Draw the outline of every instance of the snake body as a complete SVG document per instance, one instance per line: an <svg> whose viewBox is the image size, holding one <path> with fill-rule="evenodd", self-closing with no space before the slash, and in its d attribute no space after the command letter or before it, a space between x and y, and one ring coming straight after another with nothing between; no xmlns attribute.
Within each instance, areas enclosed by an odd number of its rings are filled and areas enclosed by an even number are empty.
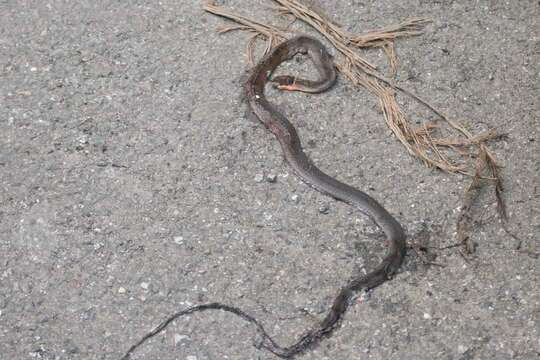
<svg viewBox="0 0 540 360"><path fill-rule="evenodd" d="M362 289L371 289L381 284L397 272L403 261L406 251L405 234L401 226L388 211L369 195L326 174L314 165L303 151L300 139L294 127L265 97L265 85L270 81L278 88L284 90L317 93L327 90L335 83L336 73L332 59L322 44L316 39L302 35L281 43L267 55L252 69L244 87L245 94L250 108L256 116L276 137L280 144L286 160L297 175L305 182L317 190L353 206L371 218L386 234L388 245L388 252L380 264L370 273L352 280L339 291L328 314L320 324L300 338L295 344L287 347L278 346L269 336L264 338L261 346L281 357L290 357L304 350L334 328L346 310L354 294ZM312 60L320 75L320 80L313 81L287 76L278 76L270 80L273 71L282 63L299 53L307 54Z"/></svg>
<svg viewBox="0 0 540 360"><path fill-rule="evenodd" d="M145 342L162 331L177 318L198 312L213 310L222 310L233 314L254 325L261 337L258 347L264 348L283 358L290 358L305 351L334 329L347 309L355 293L363 289L368 290L380 285L396 273L404 259L406 248L404 231L398 222L375 200L363 192L329 176L317 168L309 159L303 151L299 137L294 127L266 98L264 92L267 83L271 82L280 89L284 90L317 93L327 90L335 83L336 73L332 59L322 44L316 39L306 36L298 36L282 43L261 59L259 63L251 70L248 78L244 85L244 91L250 108L257 117L276 137L280 143L286 160L297 175L304 181L319 191L352 205L373 219L386 234L388 245L388 252L380 264L371 272L364 276L352 279L340 289L326 317L317 325L306 333L292 345L285 347L278 345L266 331L257 319L235 306L217 302L192 306L174 313L130 347L121 359L127 360L134 351ZM313 81L287 76L277 76L270 80L273 71L282 63L299 53L307 54L312 60L320 75L320 80Z"/></svg>

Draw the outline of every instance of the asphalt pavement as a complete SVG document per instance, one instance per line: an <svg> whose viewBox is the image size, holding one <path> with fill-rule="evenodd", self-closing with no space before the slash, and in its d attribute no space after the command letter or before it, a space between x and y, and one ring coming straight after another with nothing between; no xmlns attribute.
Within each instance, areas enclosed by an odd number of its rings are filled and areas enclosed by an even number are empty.
<svg viewBox="0 0 540 360"><path fill-rule="evenodd" d="M340 285L355 274L371 270L385 253L379 228L361 213L310 188L293 175L272 135L246 115L240 92L247 65L244 50L250 34L239 32L219 34L215 31L228 22L202 11L203 2L182 0L140 1L46 1L0 0L0 359L116 359L168 315L193 304L216 301L236 305L259 319L280 344L289 344L324 315ZM339 329L300 359L397 359L401 360L540 359L540 274L538 254L540 246L540 109L538 100L540 67L539 1L454 0L316 1L316 5L348 30L360 32L393 24L412 16L432 19L423 36L397 40L398 80L475 133L494 128L507 136L489 145L501 163L509 216L508 229L520 239L509 236L501 227L492 191L485 190L480 198L472 235L478 251L471 257L464 257L454 245L457 213L470 179L428 168L407 152L386 126L375 97L340 78L334 89L319 95L269 93L269 97L294 122L312 160L331 175L371 194L396 216L408 232L408 241L430 249L427 255L442 266L428 264L411 249L399 275L352 305ZM133 353L133 359L276 359L273 355L252 346L257 337L254 327L227 313L215 311L180 318ZM270 0L238 1L219 2L245 15L282 24L291 22L272 13ZM413 100L399 97L405 109L423 121L435 118ZM370 50L364 55L376 64L385 64L384 54ZM292 29L307 30L294 22Z"/></svg>

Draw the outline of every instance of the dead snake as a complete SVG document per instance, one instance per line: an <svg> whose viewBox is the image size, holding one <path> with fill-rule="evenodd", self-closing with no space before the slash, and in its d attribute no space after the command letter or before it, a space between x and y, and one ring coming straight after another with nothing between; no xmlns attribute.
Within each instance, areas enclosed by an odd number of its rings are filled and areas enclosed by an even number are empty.
<svg viewBox="0 0 540 360"><path fill-rule="evenodd" d="M303 151L300 140L294 127L286 118L268 102L264 94L265 86L269 81L282 90L318 93L327 90L335 83L336 73L332 59L322 44L316 39L306 36L298 36L280 44L261 60L250 72L243 88L250 108L256 116L276 137L280 143L287 162L301 179L319 191L354 206L374 220L386 234L388 242L388 253L379 265L369 274L353 279L339 291L330 310L322 322L307 332L295 343L287 347L280 346L270 337L258 320L237 307L217 302L197 305L181 310L170 316L131 347L121 359L128 359L135 349L167 327L174 320L182 316L208 310L223 310L234 314L255 325L261 338L256 347L264 348L282 358L290 358L305 351L333 330L347 309L357 291L373 289L387 280L398 270L402 263L406 252L405 234L399 223L376 201L368 195L327 175L314 166ZM273 71L282 63L299 53L307 54L312 60L321 76L320 80L312 81L289 76L277 76L270 80Z"/></svg>
<svg viewBox="0 0 540 360"><path fill-rule="evenodd" d="M247 100L251 109L257 117L278 139L287 162L301 179L319 191L353 206L373 219L386 234L389 246L387 255L377 267L367 275L353 279L339 291L328 314L318 326L308 332L290 347L280 347L267 336L261 346L281 357L289 357L304 350L311 344L332 330L346 310L351 299L358 290L371 289L381 284L392 276L402 264L406 251L405 234L400 224L376 201L364 192L341 182L325 174L312 163L303 151L299 137L293 125L267 101L264 92L266 83L270 81L278 88L284 90L317 93L327 90L336 82L336 72L332 59L322 44L316 39L306 36L298 36L282 43L275 48L252 69L244 87ZM299 53L307 54L312 60L321 77L319 81L312 81L289 76L277 76L270 80L271 73L282 63Z"/></svg>

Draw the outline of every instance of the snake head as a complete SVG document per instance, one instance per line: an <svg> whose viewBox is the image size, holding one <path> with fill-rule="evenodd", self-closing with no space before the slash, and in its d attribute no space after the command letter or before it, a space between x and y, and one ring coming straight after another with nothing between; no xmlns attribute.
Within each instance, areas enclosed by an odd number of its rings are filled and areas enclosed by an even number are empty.
<svg viewBox="0 0 540 360"><path fill-rule="evenodd" d="M284 76L278 76L274 77L271 81L274 87L280 89L280 90L295 91L299 91L299 87L297 86L296 77L287 75L282 75Z"/></svg>

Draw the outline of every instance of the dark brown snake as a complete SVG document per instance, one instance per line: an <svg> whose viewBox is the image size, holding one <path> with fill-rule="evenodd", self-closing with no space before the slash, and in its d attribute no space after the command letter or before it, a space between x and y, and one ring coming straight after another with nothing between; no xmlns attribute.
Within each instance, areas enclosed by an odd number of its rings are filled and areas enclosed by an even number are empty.
<svg viewBox="0 0 540 360"><path fill-rule="evenodd" d="M322 44L316 39L306 36L298 36L280 44L267 55L252 69L244 86L245 94L250 108L257 117L276 137L281 145L285 158L296 174L305 182L319 191L353 206L374 220L386 234L388 246L388 253L379 265L369 274L353 279L339 291L330 310L322 322L307 332L295 343L284 348L275 342L256 319L236 307L220 303L213 303L198 305L181 311L171 316L129 349L123 359L127 359L132 351L149 338L157 334L176 318L199 311L218 309L233 313L255 325L261 338L257 346L265 349L282 358L290 358L305 351L314 345L324 336L332 332L347 309L355 294L361 290L370 290L380 285L396 273L403 261L406 251L405 234L400 224L375 200L363 192L329 176L313 165L302 149L301 142L293 125L267 101L264 92L266 84L270 81L278 88L284 90L317 93L327 90L335 83L336 73L332 59ZM282 63L300 53L308 55L312 60L321 77L320 81L312 81L289 76L277 76L270 80L271 73Z"/></svg>

